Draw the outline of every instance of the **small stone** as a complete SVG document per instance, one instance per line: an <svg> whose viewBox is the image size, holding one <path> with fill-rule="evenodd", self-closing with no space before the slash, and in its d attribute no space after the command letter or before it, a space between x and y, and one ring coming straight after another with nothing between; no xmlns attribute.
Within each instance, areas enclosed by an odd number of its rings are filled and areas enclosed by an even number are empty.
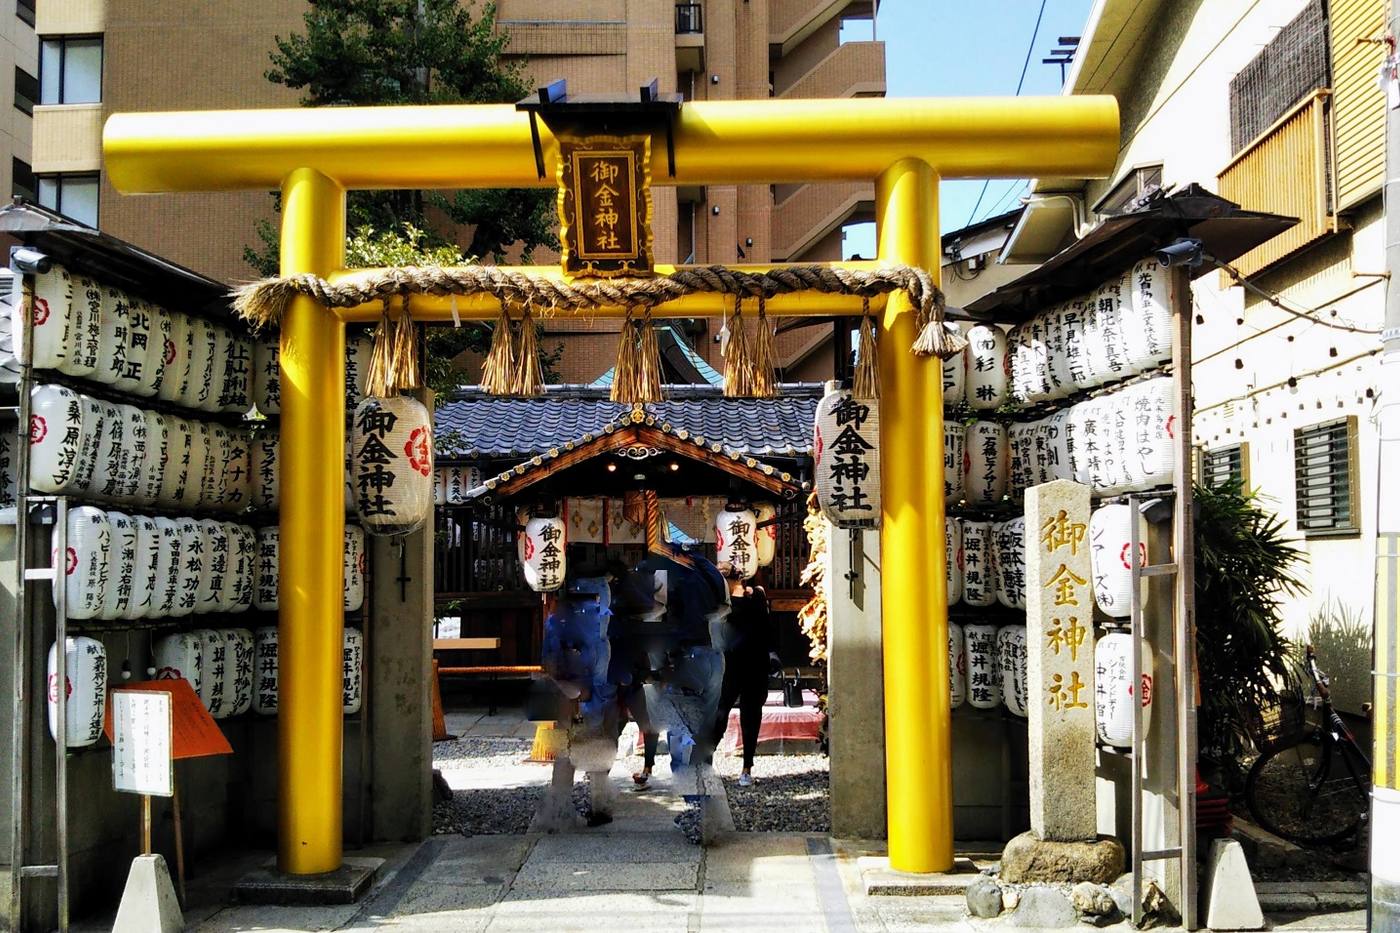
<svg viewBox="0 0 1400 933"><path fill-rule="evenodd" d="M439 769L434 769L432 773L433 791L433 798L434 804L450 804L454 796L453 790Z"/></svg>
<svg viewBox="0 0 1400 933"><path fill-rule="evenodd" d="M1022 891L1019 905L1008 921L1010 926L1021 928L1060 928L1074 926L1077 921L1077 916L1068 898L1058 889L1046 886L1031 886Z"/></svg>
<svg viewBox="0 0 1400 933"><path fill-rule="evenodd" d="M1105 837L1093 842L1044 842L1028 831L1012 839L1004 850L1001 863L1001 880L1014 883L1045 882L1075 883L1083 880L1107 885L1124 871L1125 852L1116 839Z"/></svg>
<svg viewBox="0 0 1400 933"><path fill-rule="evenodd" d="M966 899L969 913L975 917L987 919L996 917L1001 913L1003 901L1001 887L991 878L978 878L969 885L966 891Z"/></svg>
<svg viewBox="0 0 1400 933"><path fill-rule="evenodd" d="M1019 892L1010 888L1004 888L1002 894L1002 906L1005 911L1014 911L1019 905L1021 898Z"/></svg>
<svg viewBox="0 0 1400 933"><path fill-rule="evenodd" d="M1131 873L1123 873L1109 888L1110 893L1114 900L1119 913L1126 917L1132 917L1132 891L1133 877Z"/></svg>
<svg viewBox="0 0 1400 933"><path fill-rule="evenodd" d="M1071 903L1080 914L1092 917L1107 917L1112 915L1118 910L1111 891L1106 886L1087 882L1080 882L1071 890Z"/></svg>

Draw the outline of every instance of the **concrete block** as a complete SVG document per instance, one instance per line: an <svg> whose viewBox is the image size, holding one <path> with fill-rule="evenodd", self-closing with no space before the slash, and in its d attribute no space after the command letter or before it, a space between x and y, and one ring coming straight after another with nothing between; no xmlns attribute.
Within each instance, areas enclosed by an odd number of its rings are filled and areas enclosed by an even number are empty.
<svg viewBox="0 0 1400 933"><path fill-rule="evenodd" d="M159 854L137 856L132 863L112 933L179 933L185 928L182 912L164 858Z"/></svg>
<svg viewBox="0 0 1400 933"><path fill-rule="evenodd" d="M234 887L234 898L240 902L252 904L307 905L349 904L358 901L368 889L385 859L377 858L346 857L340 868L334 871L315 875L290 875L277 871L274 860L242 877Z"/></svg>
<svg viewBox="0 0 1400 933"><path fill-rule="evenodd" d="M971 884L982 876L977 867L970 859L958 857L951 871L943 873L915 874L894 870L889 867L888 858L863 858L858 861L864 890L867 896L915 896L922 897L964 895Z"/></svg>
<svg viewBox="0 0 1400 933"><path fill-rule="evenodd" d="M1217 839L1212 841L1207 868L1204 896L1206 925L1212 930L1257 930L1264 928L1264 919L1242 847L1235 839Z"/></svg>

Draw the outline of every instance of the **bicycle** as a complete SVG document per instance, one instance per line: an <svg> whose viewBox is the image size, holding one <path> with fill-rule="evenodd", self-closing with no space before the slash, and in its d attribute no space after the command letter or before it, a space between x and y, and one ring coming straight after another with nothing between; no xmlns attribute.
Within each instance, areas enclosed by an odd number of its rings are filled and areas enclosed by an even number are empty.
<svg viewBox="0 0 1400 933"><path fill-rule="evenodd" d="M1313 694L1305 703L1320 711L1320 723L1305 723L1300 730L1267 744L1249 771L1245 789L1246 802L1257 823L1274 834L1301 845L1320 846L1354 837L1369 818L1371 763L1332 704L1328 677L1318 669L1314 648L1307 645L1304 668L1313 686Z"/></svg>

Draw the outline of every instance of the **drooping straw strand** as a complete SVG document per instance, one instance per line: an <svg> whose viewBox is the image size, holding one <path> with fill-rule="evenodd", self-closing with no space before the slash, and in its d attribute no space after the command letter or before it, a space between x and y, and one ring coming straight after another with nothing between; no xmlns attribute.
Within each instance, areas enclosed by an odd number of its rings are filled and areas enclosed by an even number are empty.
<svg viewBox="0 0 1400 933"><path fill-rule="evenodd" d="M527 397L543 395L545 391L538 336L538 330L528 304L524 309L520 325L520 332L515 382L514 394Z"/></svg>
<svg viewBox="0 0 1400 933"><path fill-rule="evenodd" d="M766 300L760 296L758 303L757 327L752 346L752 374L751 395L761 398L771 398L777 395L777 379L775 369L775 358L774 335L766 316Z"/></svg>
<svg viewBox="0 0 1400 933"><path fill-rule="evenodd" d="M482 390L491 395L511 395L515 388L515 359L510 317L506 302L501 300L501 312L493 331L490 347L483 365L481 384Z"/></svg>
<svg viewBox="0 0 1400 933"><path fill-rule="evenodd" d="M879 381L875 331L873 320L868 314L862 317L858 338L856 363L853 378L853 394L856 398L875 399L879 397Z"/></svg>

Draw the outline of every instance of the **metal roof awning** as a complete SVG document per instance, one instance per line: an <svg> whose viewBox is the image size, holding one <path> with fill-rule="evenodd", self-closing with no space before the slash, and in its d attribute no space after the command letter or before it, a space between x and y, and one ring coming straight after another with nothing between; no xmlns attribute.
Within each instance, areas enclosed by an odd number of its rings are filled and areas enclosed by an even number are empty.
<svg viewBox="0 0 1400 933"><path fill-rule="evenodd" d="M1206 252L1227 263L1296 224L1297 218L1241 209L1238 205L1193 184L1175 194L1160 199L1146 209L1108 218L1082 238L1027 274L966 305L963 310L970 319L1018 322L1054 303L1068 300L1100 285L1103 281L1149 253L1183 236L1202 239ZM1193 278L1214 270L1208 262L1193 270Z"/></svg>

